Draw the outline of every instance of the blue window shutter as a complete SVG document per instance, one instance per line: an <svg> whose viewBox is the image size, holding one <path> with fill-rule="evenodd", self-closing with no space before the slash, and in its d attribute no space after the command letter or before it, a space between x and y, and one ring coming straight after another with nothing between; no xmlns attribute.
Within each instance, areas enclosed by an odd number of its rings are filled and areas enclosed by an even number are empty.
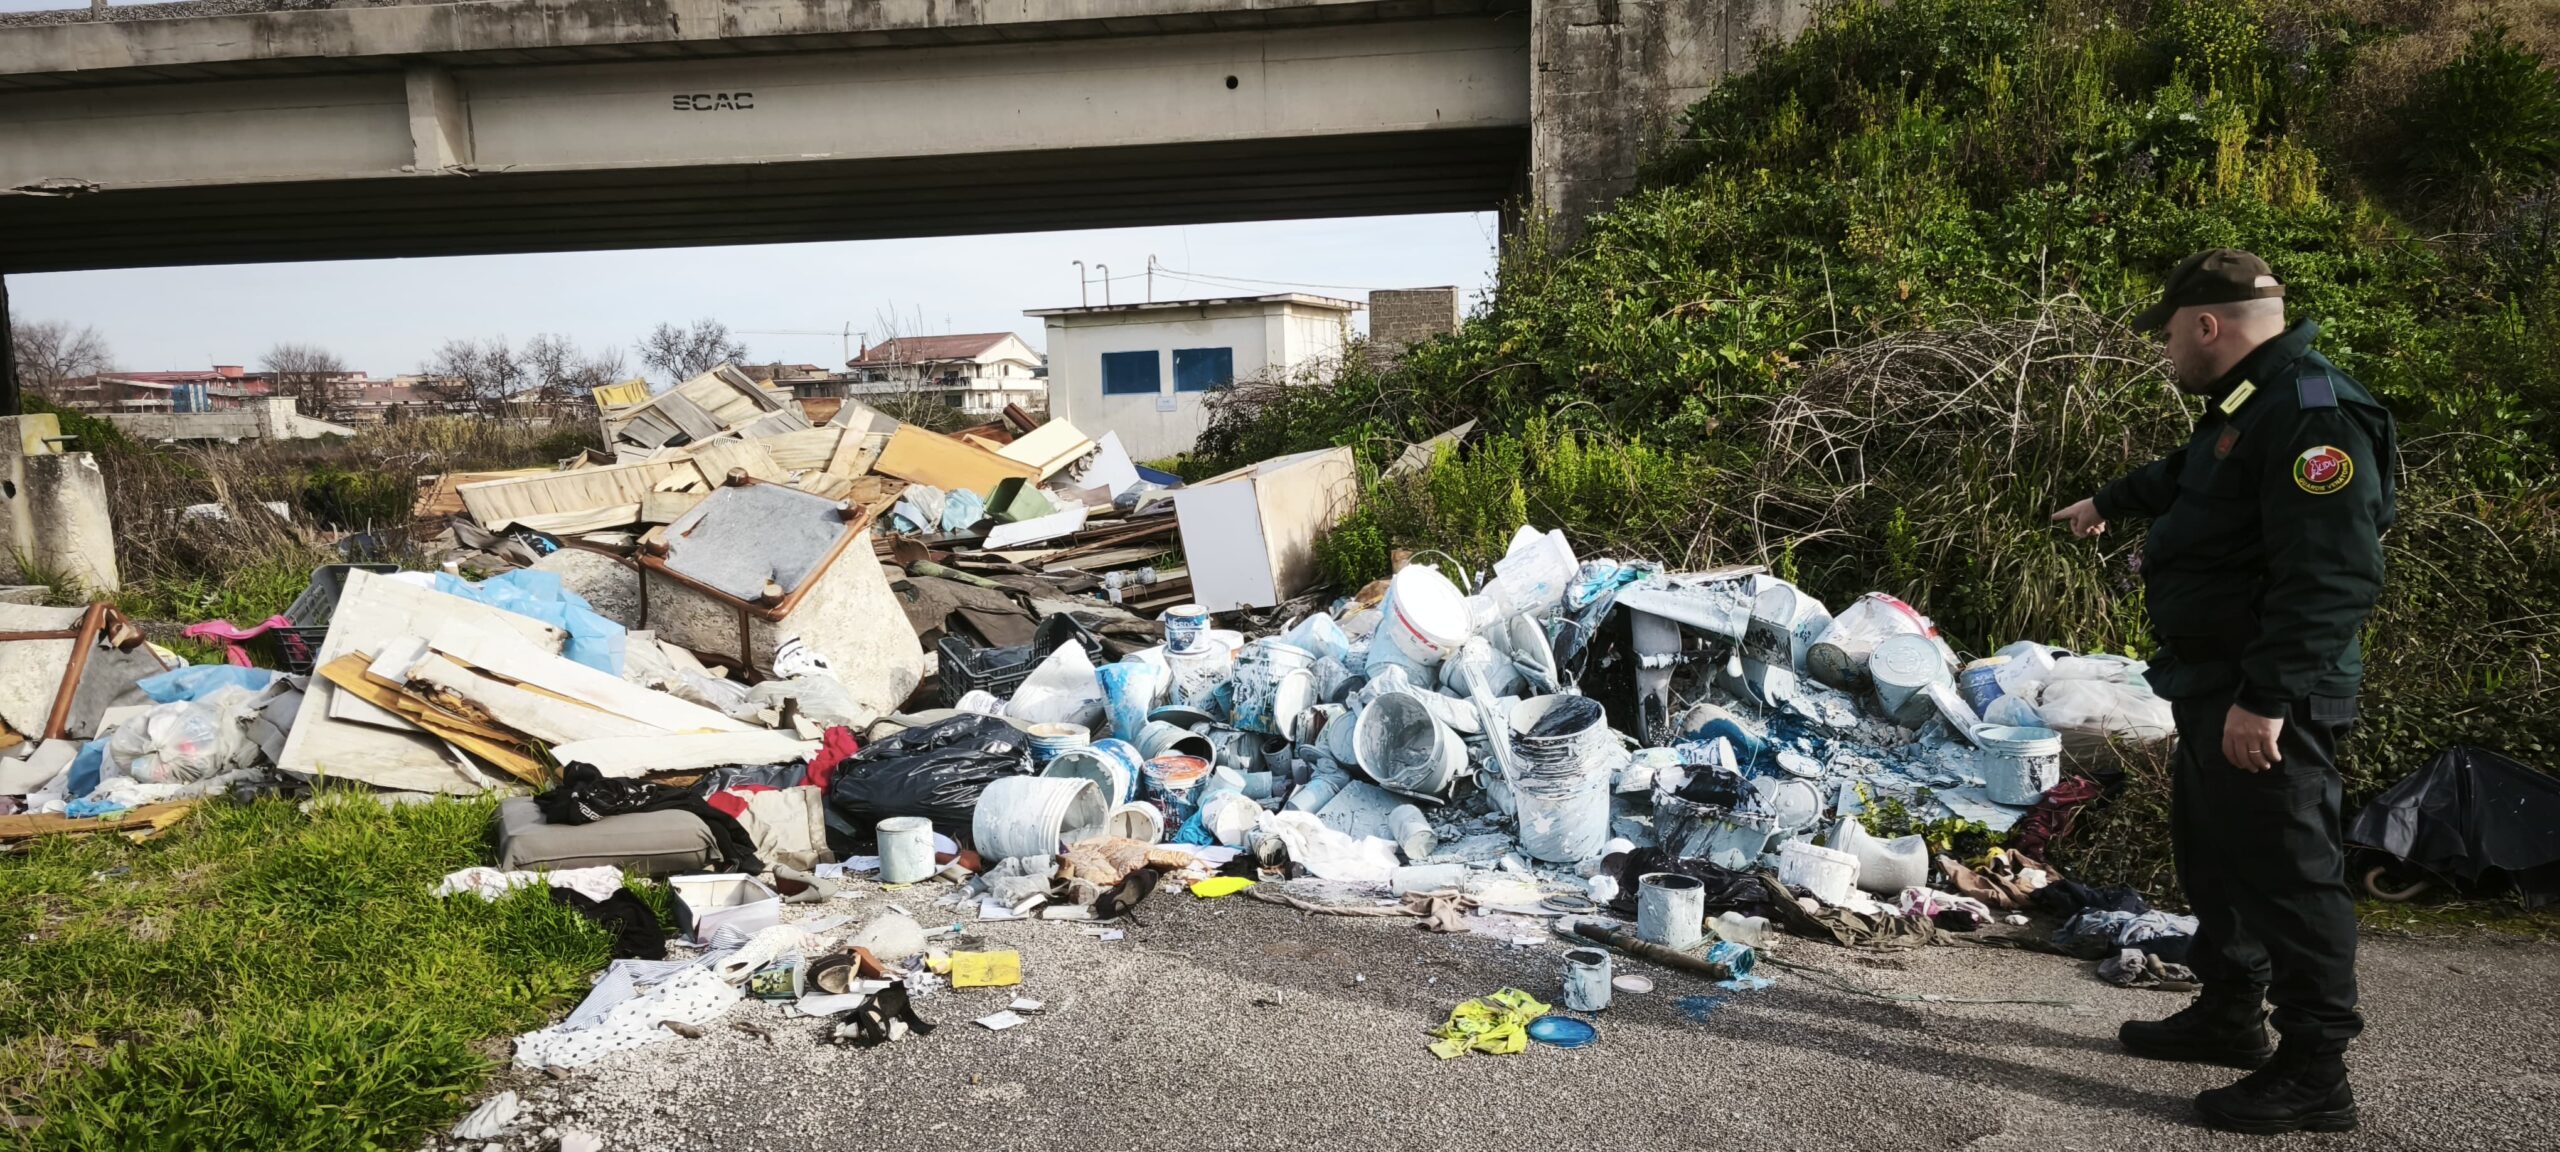
<svg viewBox="0 0 2560 1152"><path fill-rule="evenodd" d="M1160 357L1156 351L1142 351L1102 353L1101 358L1103 389L1104 395L1155 394L1161 391Z"/></svg>
<svg viewBox="0 0 2560 1152"><path fill-rule="evenodd" d="M1180 392L1202 392L1228 387L1234 380L1232 348L1213 348L1175 349L1173 361L1176 390Z"/></svg>

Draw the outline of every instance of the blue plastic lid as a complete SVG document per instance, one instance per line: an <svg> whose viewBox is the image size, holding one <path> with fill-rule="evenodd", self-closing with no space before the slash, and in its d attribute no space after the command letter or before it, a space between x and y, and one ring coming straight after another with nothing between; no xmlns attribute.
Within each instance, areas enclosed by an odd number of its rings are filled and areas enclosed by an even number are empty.
<svg viewBox="0 0 2560 1152"><path fill-rule="evenodd" d="M1579 1048L1596 1042L1596 1031L1591 1024L1576 1018L1551 1014L1538 1018L1526 1026L1526 1033L1532 1040L1562 1048Z"/></svg>

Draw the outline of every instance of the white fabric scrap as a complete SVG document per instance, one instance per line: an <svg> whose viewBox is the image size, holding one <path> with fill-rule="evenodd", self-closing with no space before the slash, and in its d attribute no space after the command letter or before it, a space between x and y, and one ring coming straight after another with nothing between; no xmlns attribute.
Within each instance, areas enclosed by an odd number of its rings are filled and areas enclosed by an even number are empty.
<svg viewBox="0 0 2560 1152"><path fill-rule="evenodd" d="M652 1045L674 1038L675 1034L660 1026L662 1021L673 1021L696 1027L711 1025L742 999L742 993L707 970L689 969L671 978L655 990L615 1005L597 1027L579 1030L556 1027L525 1034L516 1040L515 1065L525 1070L583 1067L612 1053Z"/></svg>
<svg viewBox="0 0 2560 1152"><path fill-rule="evenodd" d="M613 865L543 872L522 870L504 872L488 867L468 867L446 875L431 893L441 898L469 891L490 902L514 888L547 884L551 887L569 889L596 902L605 901L624 886L623 872Z"/></svg>

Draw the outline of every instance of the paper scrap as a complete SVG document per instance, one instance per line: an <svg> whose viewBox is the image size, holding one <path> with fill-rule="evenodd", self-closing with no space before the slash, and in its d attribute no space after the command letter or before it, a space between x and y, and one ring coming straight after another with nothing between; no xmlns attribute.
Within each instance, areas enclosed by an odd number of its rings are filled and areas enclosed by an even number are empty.
<svg viewBox="0 0 2560 1152"><path fill-rule="evenodd" d="M1040 1000L1024 997L1017 997L1008 1006L1009 1010L1017 1012L1037 1012L1043 1009L1044 1003Z"/></svg>
<svg viewBox="0 0 2560 1152"><path fill-rule="evenodd" d="M1125 931L1118 929L1111 929L1101 932L1098 939L1103 942L1115 942L1125 939Z"/></svg>
<svg viewBox="0 0 2560 1152"><path fill-rule="evenodd" d="M992 1031L1002 1031L1024 1023L1024 1019L1014 1011L1006 1010L975 1020L976 1023Z"/></svg>
<svg viewBox="0 0 2560 1152"><path fill-rule="evenodd" d="M951 983L954 988L1014 986L1021 983L1021 958L1018 949L987 952L955 952L951 954Z"/></svg>

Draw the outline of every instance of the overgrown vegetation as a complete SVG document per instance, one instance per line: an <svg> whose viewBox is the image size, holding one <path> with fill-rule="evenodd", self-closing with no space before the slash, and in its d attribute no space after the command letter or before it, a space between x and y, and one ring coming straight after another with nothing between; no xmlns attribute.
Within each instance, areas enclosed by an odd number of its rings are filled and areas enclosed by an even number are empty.
<svg viewBox="0 0 2560 1152"><path fill-rule="evenodd" d="M1585 554L1645 555L1680 565L1764 562L1835 604L1875 588L1913 599L1975 652L2019 636L2138 654L2146 647L2130 525L2096 547L2065 541L2044 515L2182 439L2195 405L2170 393L2159 355L2124 327L2179 256L2215 244L2256 250L2287 280L2292 311L2323 324L2322 348L2392 405L2403 424L2405 471L2386 596L2370 627L2364 720L2349 756L2358 801L2454 742L2480 743L2538 762L2560 749L2560 685L2544 669L2560 648L2560 191L2549 125L2560 106L2560 15L2542 0L2450 4L2372 0L1849 0L1689 111L1687 137L1573 246L1525 236L1505 253L1495 299L1459 331L1382 370L1356 358L1319 386L1240 388L1221 400L1200 468L1333 443L1357 445L1373 470L1408 444L1475 417L1479 438L1408 483L1375 484L1362 509L1324 544L1328 571L1349 586L1384 573L1391 549L1433 547L1480 566L1519 522L1562 527ZM2157 875L2157 837L2105 866L2126 877Z"/></svg>
<svg viewBox="0 0 2560 1152"><path fill-rule="evenodd" d="M138 443L119 433L111 423L27 398L28 411L52 411L79 447L96 453L107 482L125 588L116 599L128 613L147 619L186 622L223 617L247 625L281 613L302 590L313 567L348 558L330 542L345 533L361 534L370 553L402 559L413 547L411 515L422 478L446 472L550 465L599 443L593 423L481 418L425 418L367 428L355 436L192 449Z"/></svg>
<svg viewBox="0 0 2560 1152"><path fill-rule="evenodd" d="M453 1117L497 1060L486 1038L538 1026L581 995L609 954L609 936L534 889L491 903L467 896L439 900L428 891L444 873L480 862L480 835L495 801L447 802L389 809L358 796L307 817L285 800L205 807L157 841L136 848L118 837L38 840L0 860L0 1029L0 1110L14 1139L30 1149L189 1148L329 1149L408 1147Z"/></svg>

